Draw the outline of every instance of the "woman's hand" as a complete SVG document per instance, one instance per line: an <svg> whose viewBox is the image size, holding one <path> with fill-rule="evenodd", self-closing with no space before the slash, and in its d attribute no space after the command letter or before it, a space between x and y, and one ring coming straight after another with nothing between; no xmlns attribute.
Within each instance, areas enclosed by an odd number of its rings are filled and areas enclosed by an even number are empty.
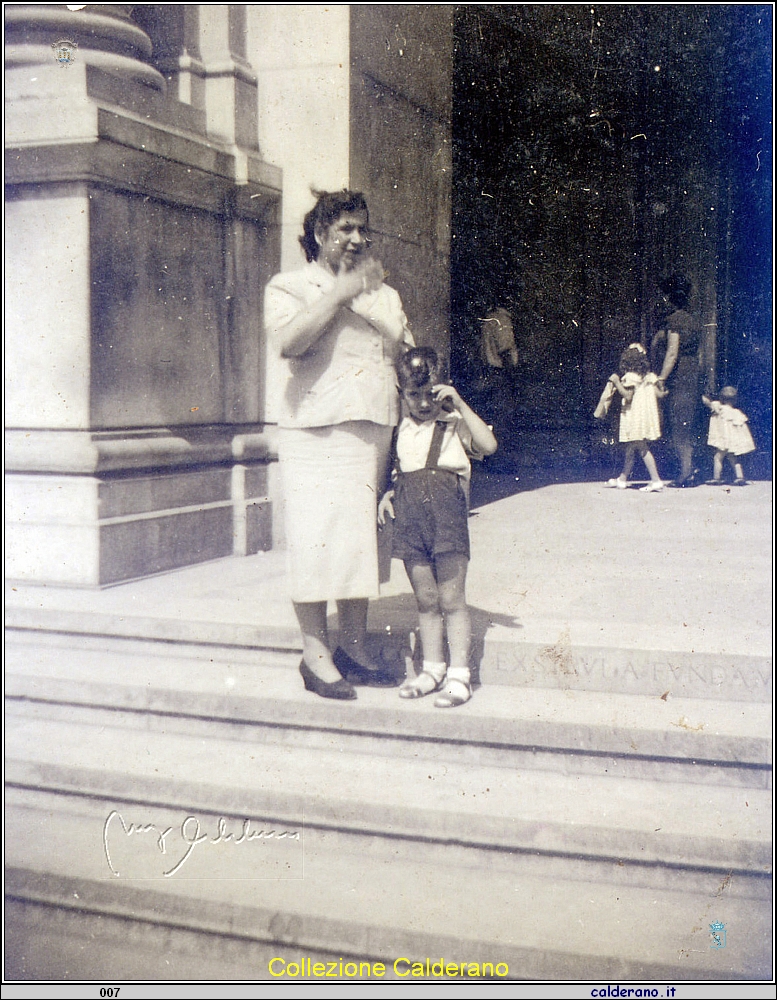
<svg viewBox="0 0 777 1000"><path fill-rule="evenodd" d="M667 349L659 377L659 383L664 384L674 369L679 355L679 333L668 329L667 334Z"/></svg>
<svg viewBox="0 0 777 1000"><path fill-rule="evenodd" d="M369 258L365 261L363 270L365 286L363 290L369 292L377 291L381 286L385 279L385 273L381 262L373 258Z"/></svg>
<svg viewBox="0 0 777 1000"><path fill-rule="evenodd" d="M355 267L349 267L347 261L342 261L335 279L335 293L338 299L342 304L346 304L363 293L377 291L382 285L384 278L384 271L381 263L371 258L367 258Z"/></svg>
<svg viewBox="0 0 777 1000"><path fill-rule="evenodd" d="M392 502L395 494L395 490L389 490L383 496L378 505L377 519L378 523L381 527L387 523L386 518L395 519L395 513Z"/></svg>
<svg viewBox="0 0 777 1000"><path fill-rule="evenodd" d="M379 261L366 257L354 266L346 260L342 260L332 287L321 298L301 311L283 327L277 330L281 356L287 358L300 357L313 347L327 329L337 313L343 306L347 306L362 293L379 289L384 279L383 267Z"/></svg>

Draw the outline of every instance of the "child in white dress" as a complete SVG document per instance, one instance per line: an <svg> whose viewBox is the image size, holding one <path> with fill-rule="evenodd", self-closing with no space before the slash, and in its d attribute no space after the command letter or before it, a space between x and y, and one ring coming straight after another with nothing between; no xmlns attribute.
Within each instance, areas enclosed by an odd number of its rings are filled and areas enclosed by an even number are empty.
<svg viewBox="0 0 777 1000"><path fill-rule="evenodd" d="M640 455L650 475L650 483L640 489L644 492L656 492L663 489L663 482L660 478L654 458L647 443L661 438L660 418L657 401L668 393L658 385L657 376L649 370L649 365L645 348L640 344L632 343L622 355L620 361L620 374L613 374L609 380L594 416L604 416L615 392L621 396L621 409L619 431L619 441L626 445L623 470L618 478L608 480L606 486L621 489L628 489L628 481L632 471L636 454Z"/></svg>
<svg viewBox="0 0 777 1000"><path fill-rule="evenodd" d="M720 391L718 401L703 395L702 400L711 411L710 423L707 443L716 449L713 461L713 479L707 481L707 485L722 485L723 462L726 458L733 468L735 476L734 485L741 486L747 485L740 457L755 450L755 444L749 429L747 416L737 407L737 389L731 386L726 386Z"/></svg>

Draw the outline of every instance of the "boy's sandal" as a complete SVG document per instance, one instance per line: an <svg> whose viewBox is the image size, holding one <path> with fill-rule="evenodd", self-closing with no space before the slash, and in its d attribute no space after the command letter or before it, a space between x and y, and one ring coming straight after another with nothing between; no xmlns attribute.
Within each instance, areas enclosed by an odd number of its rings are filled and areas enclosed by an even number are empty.
<svg viewBox="0 0 777 1000"><path fill-rule="evenodd" d="M743 478L738 478L734 480L733 485L741 487L742 486L748 486L748 481Z"/></svg>
<svg viewBox="0 0 777 1000"><path fill-rule="evenodd" d="M648 493L655 492L659 492L663 490L663 482L658 481L654 481L645 486L640 487L640 491Z"/></svg>
<svg viewBox="0 0 777 1000"><path fill-rule="evenodd" d="M705 481L705 485L712 486L716 486L723 485L723 479L713 479L715 478Z"/></svg>
<svg viewBox="0 0 777 1000"><path fill-rule="evenodd" d="M399 689L399 697L405 699L415 699L423 697L438 690L445 677L439 680L427 671L423 671L413 679L406 681Z"/></svg>
<svg viewBox="0 0 777 1000"><path fill-rule="evenodd" d="M470 686L462 681L449 678L445 690L436 698L434 703L435 707L446 708L457 707L464 704L471 699L472 693Z"/></svg>

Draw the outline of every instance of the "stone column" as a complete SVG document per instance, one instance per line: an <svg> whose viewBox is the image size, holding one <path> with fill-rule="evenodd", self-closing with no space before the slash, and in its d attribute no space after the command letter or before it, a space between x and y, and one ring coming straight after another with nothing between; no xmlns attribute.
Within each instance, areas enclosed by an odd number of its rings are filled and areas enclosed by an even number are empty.
<svg viewBox="0 0 777 1000"><path fill-rule="evenodd" d="M205 96L204 80L205 70L200 51L200 33L199 4L162 4L158 5L139 5L133 9L133 20L149 34L153 47L153 65L163 74L171 95L181 102L199 108L204 108Z"/></svg>
<svg viewBox="0 0 777 1000"><path fill-rule="evenodd" d="M85 4L82 9L71 10L65 4L7 4L5 8L5 62L7 68L38 65L48 66L56 56L51 47L61 41L76 43L71 58L104 70L127 81L142 83L156 90L164 90L164 78L149 62L153 47L150 38L132 19L132 5L116 4Z"/></svg>
<svg viewBox="0 0 777 1000"><path fill-rule="evenodd" d="M266 479L271 447L264 436L263 349L260 318L263 283L278 269L277 225L281 172L260 160L256 140L242 148L240 127L224 142L208 132L204 77L194 70L197 37L186 19L157 64L148 34L136 24L127 5L95 5L71 14L64 5L18 5L6 8L10 53L6 78L7 417L8 575L22 581L97 586L223 555L269 547L271 531ZM170 24L148 9L150 31L159 37ZM62 40L73 44L70 58L59 60ZM191 102L175 99L183 90Z"/></svg>

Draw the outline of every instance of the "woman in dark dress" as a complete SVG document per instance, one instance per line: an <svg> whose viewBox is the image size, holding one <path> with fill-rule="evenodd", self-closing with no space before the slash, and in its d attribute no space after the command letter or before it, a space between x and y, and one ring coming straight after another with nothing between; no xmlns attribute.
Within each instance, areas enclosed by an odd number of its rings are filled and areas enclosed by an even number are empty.
<svg viewBox="0 0 777 1000"><path fill-rule="evenodd" d="M667 401L672 442L680 462L679 477L669 485L678 488L685 488L697 485L696 474L693 464L693 450L696 443L700 390L702 343L702 332L697 319L686 310L690 295L690 283L683 275L675 275L661 283L665 308L668 314L661 329L653 339L651 354L665 342L665 352L658 382L670 392Z"/></svg>

